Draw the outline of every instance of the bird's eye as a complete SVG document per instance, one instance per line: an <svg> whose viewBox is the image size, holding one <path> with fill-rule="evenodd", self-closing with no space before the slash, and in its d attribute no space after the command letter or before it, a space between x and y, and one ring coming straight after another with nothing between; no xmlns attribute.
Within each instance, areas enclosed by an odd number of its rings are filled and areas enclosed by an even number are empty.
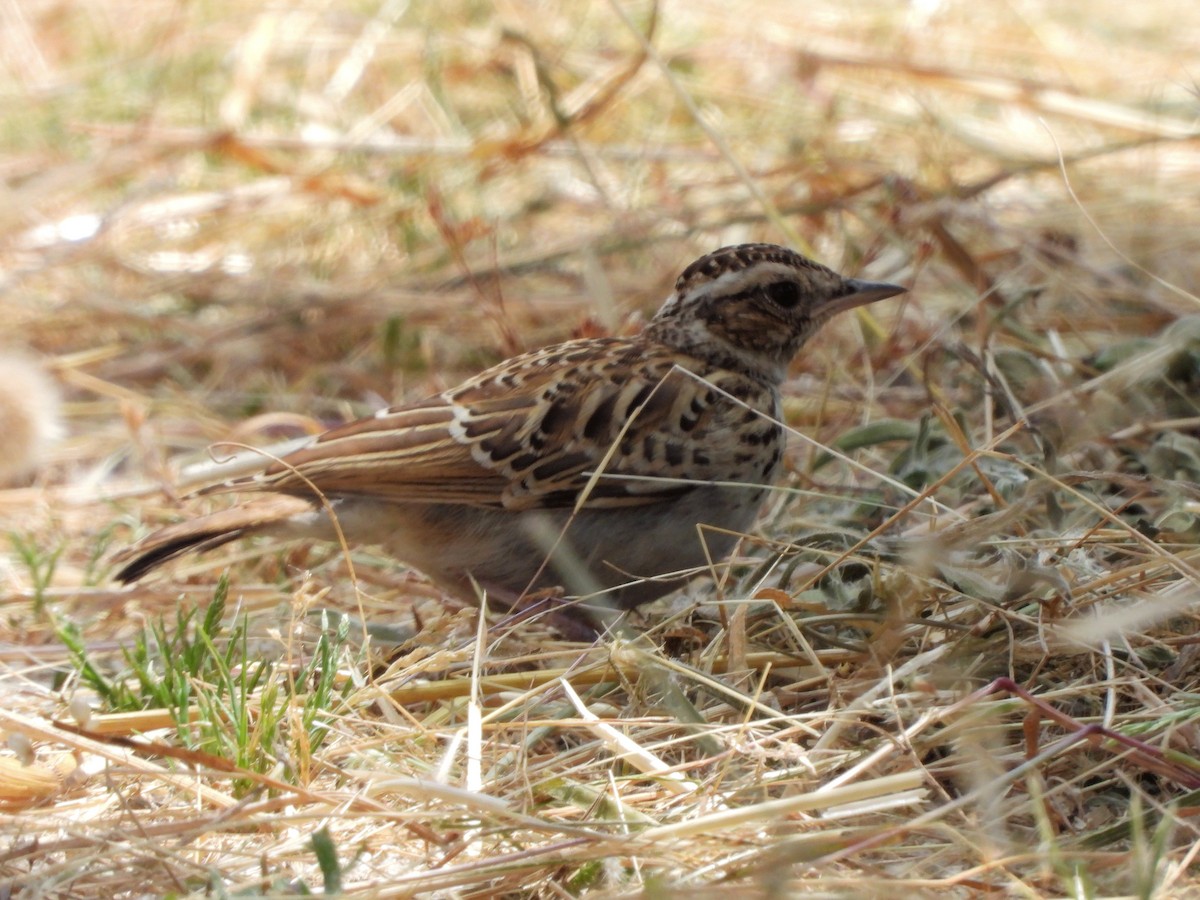
<svg viewBox="0 0 1200 900"><path fill-rule="evenodd" d="M764 289L767 297L779 306L785 309L794 309L800 301L800 292L799 287L794 281L781 281L767 285Z"/></svg>

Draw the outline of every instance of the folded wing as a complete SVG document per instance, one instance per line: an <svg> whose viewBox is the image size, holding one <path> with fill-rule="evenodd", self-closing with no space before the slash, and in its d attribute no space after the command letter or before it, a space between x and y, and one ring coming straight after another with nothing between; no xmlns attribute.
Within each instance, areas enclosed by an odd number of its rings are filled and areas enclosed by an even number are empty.
<svg viewBox="0 0 1200 900"><path fill-rule="evenodd" d="M734 458L747 451L731 444L734 422L758 417L764 440L778 440L778 427L759 414L775 412L729 399L725 391L748 397L759 393L738 382L744 379L729 372L724 385L703 382L680 366L690 361L664 351L659 358L647 358L644 344L615 339L562 345L513 359L443 394L334 429L277 462L260 475L224 485L221 489L272 491L308 497L318 492L329 497L362 496L385 502L461 504L508 509L564 508L583 502L594 508L656 503L692 490L696 483L725 480L746 467Z"/></svg>

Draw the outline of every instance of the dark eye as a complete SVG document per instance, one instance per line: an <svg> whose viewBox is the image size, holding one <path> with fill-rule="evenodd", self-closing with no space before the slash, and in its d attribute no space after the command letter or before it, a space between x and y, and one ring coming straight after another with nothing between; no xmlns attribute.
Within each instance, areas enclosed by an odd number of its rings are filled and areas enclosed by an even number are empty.
<svg viewBox="0 0 1200 900"><path fill-rule="evenodd" d="M793 281L782 281L767 285L764 290L768 298L784 309L794 309L800 301L800 293L799 286Z"/></svg>

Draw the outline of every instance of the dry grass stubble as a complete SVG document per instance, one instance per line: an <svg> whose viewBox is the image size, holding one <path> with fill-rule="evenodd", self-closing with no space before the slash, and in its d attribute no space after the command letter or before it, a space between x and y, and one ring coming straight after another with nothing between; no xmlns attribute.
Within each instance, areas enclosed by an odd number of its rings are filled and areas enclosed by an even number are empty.
<svg viewBox="0 0 1200 900"><path fill-rule="evenodd" d="M67 437L41 456L39 474L0 491L5 531L0 703L0 874L7 890L79 897L341 889L368 895L560 896L566 893L874 893L899 889L1176 896L1194 890L1196 743L1200 329L1197 325L1196 96L1185 82L1196 38L1186 4L931 5L635 4L141 5L17 5L0 37L6 63L0 277L7 346L40 355L61 386ZM367 549L230 546L127 592L108 583L110 550L182 511L181 495L214 472L205 448L217 441L267 446L441 387L527 345L635 328L694 255L745 238L788 243L836 266L912 284L907 299L829 328L798 363L787 392L791 471L733 564L646 613L645 639L585 648L532 623L513 629L448 608L422 579ZM212 603L226 569L229 597Z"/></svg>

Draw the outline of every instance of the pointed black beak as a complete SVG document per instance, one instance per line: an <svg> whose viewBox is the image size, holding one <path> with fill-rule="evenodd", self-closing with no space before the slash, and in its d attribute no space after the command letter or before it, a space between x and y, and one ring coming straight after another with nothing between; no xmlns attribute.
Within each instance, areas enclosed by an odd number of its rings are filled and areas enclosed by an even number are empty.
<svg viewBox="0 0 1200 900"><path fill-rule="evenodd" d="M906 292L907 288L890 283L865 281L857 279L844 279L851 292L826 302L819 311L823 315L832 315L888 298Z"/></svg>

